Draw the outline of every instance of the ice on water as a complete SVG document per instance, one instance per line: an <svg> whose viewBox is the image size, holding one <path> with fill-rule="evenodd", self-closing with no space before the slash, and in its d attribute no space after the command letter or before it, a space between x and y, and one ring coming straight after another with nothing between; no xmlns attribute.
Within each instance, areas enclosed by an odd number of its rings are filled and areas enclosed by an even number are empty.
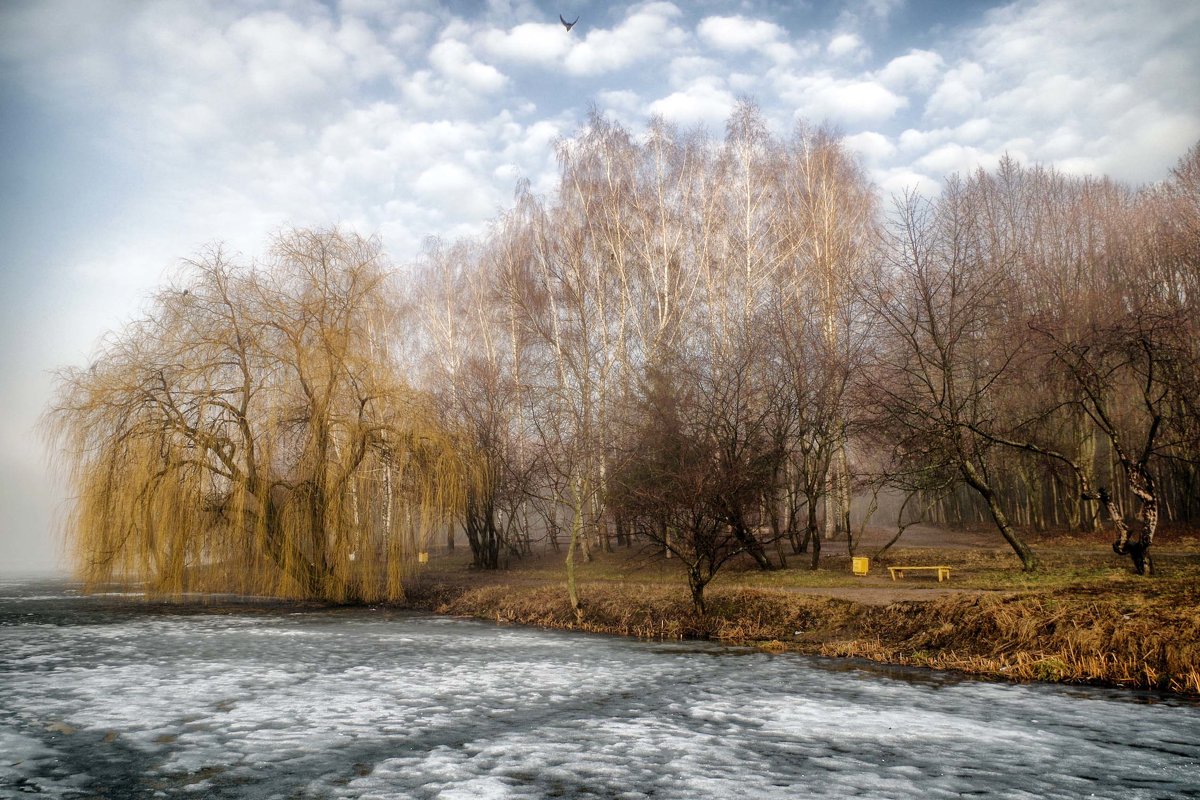
<svg viewBox="0 0 1200 800"><path fill-rule="evenodd" d="M1200 708L1177 702L1142 703L1115 692L1004 685L857 669L811 659L684 643L656 643L512 628L374 609L296 610L244 606L164 610L34 584L0 584L0 795L34 791L48 796L521 798L589 796L623 798L959 797L966 793L1009 798L1086 797L1141 798L1200 797Z"/></svg>

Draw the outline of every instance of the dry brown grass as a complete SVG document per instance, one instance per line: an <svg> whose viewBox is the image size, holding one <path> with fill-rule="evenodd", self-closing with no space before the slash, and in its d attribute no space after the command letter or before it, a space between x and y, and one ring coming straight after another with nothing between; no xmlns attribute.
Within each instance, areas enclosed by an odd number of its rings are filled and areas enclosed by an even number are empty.
<svg viewBox="0 0 1200 800"><path fill-rule="evenodd" d="M697 616L684 588L650 584L605 582L580 585L581 596L585 599L584 622L578 625L561 585L522 585L502 582L475 588L463 585L413 595L416 602L442 613L490 619L500 622L651 638L705 638L758 645L774 651L795 651L961 671L1010 680L1091 683L1200 694L1200 612L1194 594L1104 597L1095 592L1002 595L966 594L875 606L778 590L733 587L712 590L706 617Z"/></svg>
<svg viewBox="0 0 1200 800"><path fill-rule="evenodd" d="M869 609L860 619L862 636L829 644L822 651L831 655L849 655L979 673L1012 679L1106 684L1200 694L1200 612L1194 603L1175 604L1171 599L1143 600L1135 610L1126 598L1098 598L1065 592L1051 597L1038 595L945 597L922 603L899 603L880 609Z"/></svg>
<svg viewBox="0 0 1200 800"><path fill-rule="evenodd" d="M817 573L798 567L763 573L746 562L724 572L707 590L708 615L696 615L676 564L643 552L598 553L594 562L580 565L580 593L585 603L583 624L578 624L567 602L560 557L550 554L516 562L510 570L488 573L466 570L466 553L437 560L409 594L414 605L443 612L530 625L656 638L709 638L785 650L963 671L1002 679L1104 684L1200 695L1200 551L1188 535L1176 535L1160 550L1153 579L1133 575L1126 561L1113 556L1106 537L1096 534L1085 537L1043 536L1038 543L1043 569L1025 574L1012 552L992 547L896 548L885 563L947 563L954 570L950 583L917 579L892 582L877 561L867 578L852 577L848 557L830 553Z"/></svg>

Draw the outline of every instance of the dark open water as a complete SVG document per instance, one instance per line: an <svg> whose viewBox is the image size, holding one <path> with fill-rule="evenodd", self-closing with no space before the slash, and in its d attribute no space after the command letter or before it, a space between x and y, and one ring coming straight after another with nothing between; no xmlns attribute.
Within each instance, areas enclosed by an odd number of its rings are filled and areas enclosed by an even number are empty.
<svg viewBox="0 0 1200 800"><path fill-rule="evenodd" d="M1200 797L1200 706L1117 691L991 684L942 675L687 643L659 643L515 628L377 609L327 609L239 603L178 607L144 604L135 597L81 597L66 583L0 580L0 797L395 798L790 798L1171 798Z"/></svg>

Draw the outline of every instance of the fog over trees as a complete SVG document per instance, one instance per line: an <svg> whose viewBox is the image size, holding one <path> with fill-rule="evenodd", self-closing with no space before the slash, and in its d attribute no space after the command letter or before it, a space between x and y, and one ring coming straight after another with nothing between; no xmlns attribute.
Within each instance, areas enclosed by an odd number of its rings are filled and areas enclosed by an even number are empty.
<svg viewBox="0 0 1200 800"><path fill-rule="evenodd" d="M575 613L584 614L573 566L599 549L650 546L677 560L701 612L705 587L725 562L744 555L769 570L798 555L816 570L823 539L850 539L850 496L883 488L904 493L906 516L949 524L989 522L1030 570L1038 564L1021 531L1053 526L1114 532L1114 549L1147 573L1156 525L1197 519L1200 445L1200 144L1158 185L1137 188L1003 159L995 169L948 177L938 196L882 198L835 132L803 125L781 138L749 102L736 110L722 139L655 120L640 138L600 115L558 146L559 190L544 198L519 185L513 206L475 240L430 243L415 266L396 271L384 261L377 242L334 230L281 234L265 262L240 265L216 250L188 263L143 319L104 339L91 366L65 370L44 426L78 494L69 530L79 564L92 580L137 573L165 592L182 589L189 570L213 587L342 600L397 598L418 552L461 531L478 568L493 569L542 547L563 553Z"/></svg>

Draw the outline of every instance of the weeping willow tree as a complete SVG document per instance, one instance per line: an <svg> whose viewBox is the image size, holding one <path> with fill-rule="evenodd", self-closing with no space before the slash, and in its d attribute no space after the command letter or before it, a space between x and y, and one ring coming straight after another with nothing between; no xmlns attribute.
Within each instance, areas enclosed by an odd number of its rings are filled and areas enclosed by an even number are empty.
<svg viewBox="0 0 1200 800"><path fill-rule="evenodd" d="M61 371L57 395L42 424L76 497L66 530L79 571L88 583L143 579L154 591L213 590L342 601L402 598L402 581L430 535L460 503L471 470L454 434L441 424L428 397L407 385L389 340L395 306L378 242L335 231L298 231L279 235L265 263L238 265L218 249L187 263L178 284L157 293L146 316L104 339L90 367Z"/></svg>

